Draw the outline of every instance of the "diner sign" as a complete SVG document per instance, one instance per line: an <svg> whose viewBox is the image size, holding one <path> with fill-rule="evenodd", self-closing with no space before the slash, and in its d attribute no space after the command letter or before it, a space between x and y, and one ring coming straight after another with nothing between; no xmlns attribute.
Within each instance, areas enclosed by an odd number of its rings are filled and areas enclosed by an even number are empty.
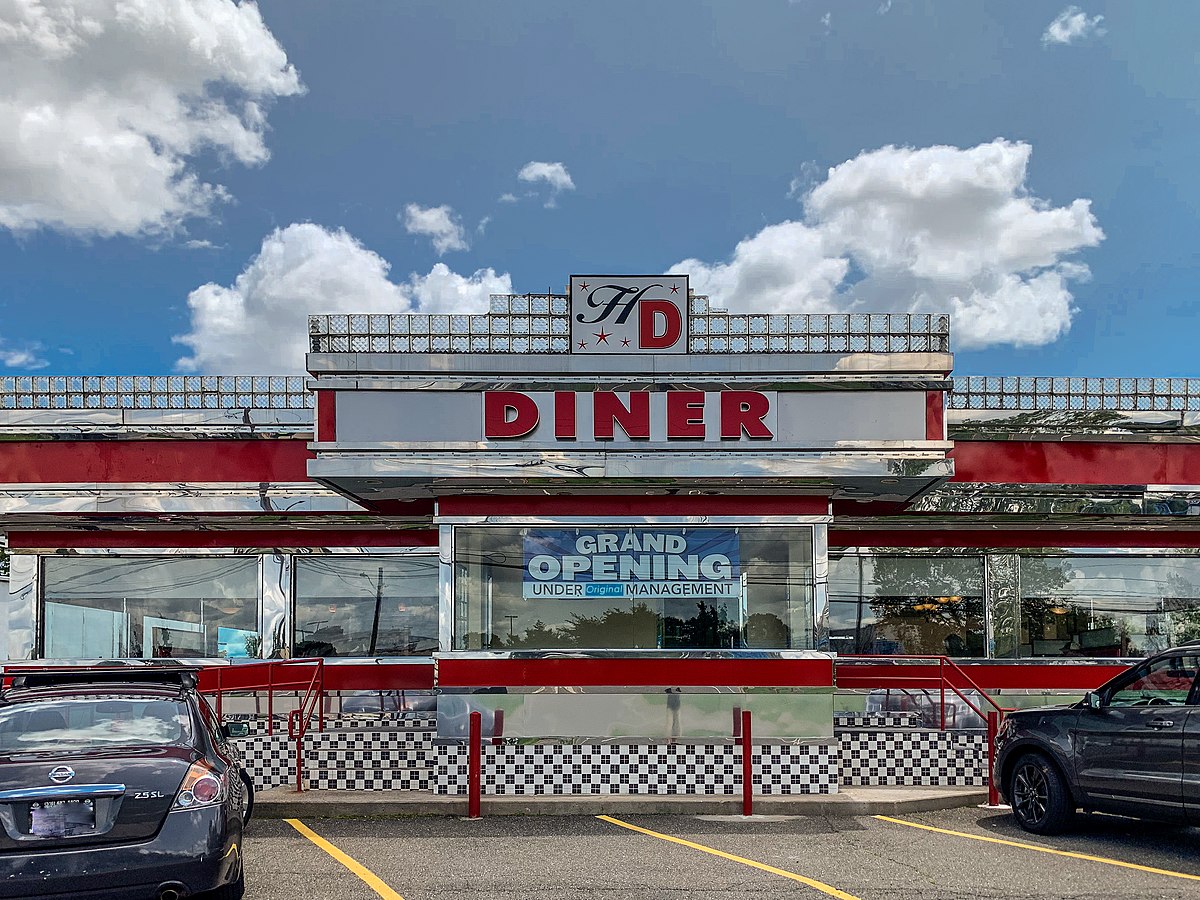
<svg viewBox="0 0 1200 900"><path fill-rule="evenodd" d="M736 528L671 529L635 528L625 529L528 529L523 542L523 595L524 599L593 598L656 599L732 599L740 596L740 544Z"/></svg>

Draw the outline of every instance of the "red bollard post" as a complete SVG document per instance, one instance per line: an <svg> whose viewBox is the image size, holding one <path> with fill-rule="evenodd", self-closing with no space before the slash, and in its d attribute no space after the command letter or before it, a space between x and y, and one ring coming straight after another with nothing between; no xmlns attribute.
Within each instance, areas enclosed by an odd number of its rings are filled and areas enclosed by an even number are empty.
<svg viewBox="0 0 1200 900"><path fill-rule="evenodd" d="M743 816L753 816L753 780L751 714L749 710L743 710L741 716L741 734L743 782Z"/></svg>
<svg viewBox="0 0 1200 900"><path fill-rule="evenodd" d="M988 778L988 805L994 807L1000 805L1000 792L995 773L996 742L999 726L999 712L995 710L990 710L987 715Z"/></svg>
<svg viewBox="0 0 1200 900"><path fill-rule="evenodd" d="M482 718L481 713L477 711L471 711L469 718L468 789L468 818L480 818Z"/></svg>

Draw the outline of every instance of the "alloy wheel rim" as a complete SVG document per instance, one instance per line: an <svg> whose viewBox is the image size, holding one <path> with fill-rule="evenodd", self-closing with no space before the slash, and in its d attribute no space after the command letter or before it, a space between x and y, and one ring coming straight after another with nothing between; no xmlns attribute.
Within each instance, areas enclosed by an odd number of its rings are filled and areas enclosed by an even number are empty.
<svg viewBox="0 0 1200 900"><path fill-rule="evenodd" d="M1040 767L1030 764L1020 767L1014 779L1014 808L1023 819L1033 824L1041 822L1046 816L1049 804L1049 786L1044 773Z"/></svg>

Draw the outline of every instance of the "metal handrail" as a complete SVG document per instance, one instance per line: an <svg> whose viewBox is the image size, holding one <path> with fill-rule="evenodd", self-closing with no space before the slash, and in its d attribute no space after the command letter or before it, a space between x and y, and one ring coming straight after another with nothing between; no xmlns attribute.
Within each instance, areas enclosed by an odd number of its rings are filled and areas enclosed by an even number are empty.
<svg viewBox="0 0 1200 900"><path fill-rule="evenodd" d="M215 687L201 690L206 694L216 694L216 714L219 721L223 721L223 697L226 692L266 691L268 698L268 735L274 735L274 698L276 690L297 691L308 687L312 679L297 678L294 682L286 679L280 680L277 676L280 669L306 665L315 665L314 677L320 677L320 690L324 692L324 660L317 657L304 657L280 660L266 660L229 666L213 666L204 671L213 673L216 682ZM239 682L236 686L227 688L223 683L225 671L239 675ZM254 673L264 672L263 680L246 683L243 676Z"/></svg>
<svg viewBox="0 0 1200 900"><path fill-rule="evenodd" d="M303 791L303 740L315 712L318 718L318 730L323 731L324 718L323 713L323 689L324 659L317 659L318 665L312 676L309 686L302 699L299 708L290 711L288 722L288 738L296 741L296 756L295 763L297 792Z"/></svg>

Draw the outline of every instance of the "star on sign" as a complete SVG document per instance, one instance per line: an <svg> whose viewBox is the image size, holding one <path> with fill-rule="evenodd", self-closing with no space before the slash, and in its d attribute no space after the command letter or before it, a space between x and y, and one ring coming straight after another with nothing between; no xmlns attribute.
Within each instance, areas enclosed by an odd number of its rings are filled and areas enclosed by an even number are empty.
<svg viewBox="0 0 1200 900"><path fill-rule="evenodd" d="M628 338L623 338L622 341L622 346L625 347L630 345L630 339Z"/></svg>
<svg viewBox="0 0 1200 900"><path fill-rule="evenodd" d="M600 332L594 334L598 339L598 343L607 343L611 333L604 332L602 327Z"/></svg>
<svg viewBox="0 0 1200 900"><path fill-rule="evenodd" d="M579 286L581 290L585 291L589 288L589 284L586 282L582 282Z"/></svg>
<svg viewBox="0 0 1200 900"><path fill-rule="evenodd" d="M678 292L678 286L677 284L673 284L670 290L671 294L677 294Z"/></svg>
<svg viewBox="0 0 1200 900"><path fill-rule="evenodd" d="M578 343L579 349L586 349L587 345L587 341L580 340Z"/></svg>

